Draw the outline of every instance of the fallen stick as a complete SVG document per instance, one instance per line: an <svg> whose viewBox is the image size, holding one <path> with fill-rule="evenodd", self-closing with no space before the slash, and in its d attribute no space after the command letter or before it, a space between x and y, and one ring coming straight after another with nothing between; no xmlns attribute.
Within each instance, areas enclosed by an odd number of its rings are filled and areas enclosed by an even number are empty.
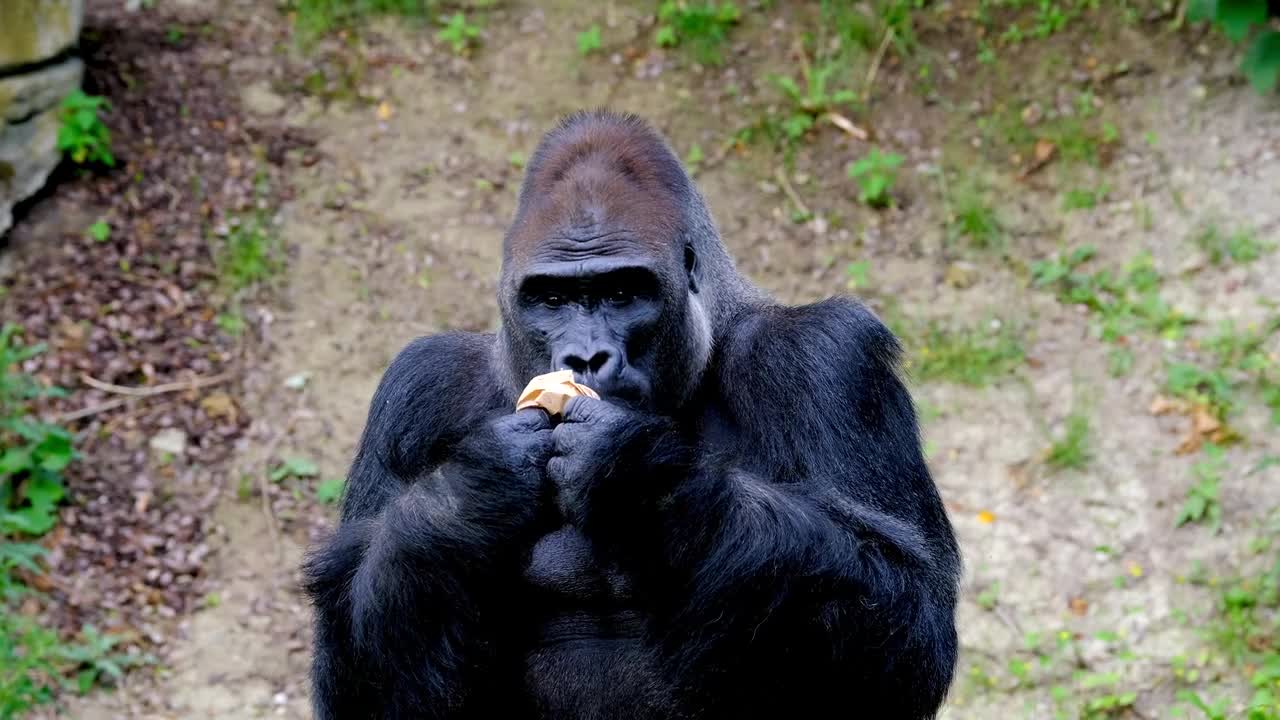
<svg viewBox="0 0 1280 720"><path fill-rule="evenodd" d="M233 373L228 372L213 376L146 387L131 387L113 384L102 381L85 374L81 374L81 379L86 385L105 392L133 397L148 397L187 390L192 390L219 384L228 381L234 377Z"/></svg>
<svg viewBox="0 0 1280 720"><path fill-rule="evenodd" d="M775 176L784 192L801 214L807 218L812 216L812 214L807 206L801 199L788 179L784 170L780 167L775 169Z"/></svg>

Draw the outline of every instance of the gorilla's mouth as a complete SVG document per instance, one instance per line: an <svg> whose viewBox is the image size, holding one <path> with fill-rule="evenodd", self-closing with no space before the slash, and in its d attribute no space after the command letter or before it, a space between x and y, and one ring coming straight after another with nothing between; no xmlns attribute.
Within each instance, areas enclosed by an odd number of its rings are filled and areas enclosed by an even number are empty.
<svg viewBox="0 0 1280 720"><path fill-rule="evenodd" d="M608 378L593 377L589 374L575 373L575 381L593 389L604 399L634 410L640 410L648 407L651 399L651 389L647 379L640 374L627 369L619 376Z"/></svg>

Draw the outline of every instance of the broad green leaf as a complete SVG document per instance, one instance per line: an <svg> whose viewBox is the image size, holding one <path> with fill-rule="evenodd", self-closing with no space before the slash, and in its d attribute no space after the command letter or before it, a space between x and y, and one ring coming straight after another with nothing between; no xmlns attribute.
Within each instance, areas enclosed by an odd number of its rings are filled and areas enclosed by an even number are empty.
<svg viewBox="0 0 1280 720"><path fill-rule="evenodd" d="M1218 0L1190 0L1186 12L1187 21L1196 22L1211 20L1216 17L1218 9Z"/></svg>
<svg viewBox="0 0 1280 720"><path fill-rule="evenodd" d="M1232 40L1237 42L1244 39L1252 26L1265 24L1267 17L1267 0L1219 0L1217 8L1217 20L1226 35Z"/></svg>
<svg viewBox="0 0 1280 720"><path fill-rule="evenodd" d="M315 493L317 501L324 504L330 504L335 502L341 497L345 484L345 480L341 478L332 478L321 482L317 485Z"/></svg>
<svg viewBox="0 0 1280 720"><path fill-rule="evenodd" d="M0 476L9 475L14 475L20 472L30 469L32 466L32 460L30 452L24 448L9 448L0 455Z"/></svg>
<svg viewBox="0 0 1280 720"><path fill-rule="evenodd" d="M1243 72L1259 93L1266 93L1274 90L1280 79L1280 31L1267 31L1258 38L1247 53L1243 61Z"/></svg>
<svg viewBox="0 0 1280 720"><path fill-rule="evenodd" d="M32 507L45 512L51 511L54 506L64 497L65 491L61 483L57 480L41 474L35 474L26 485L24 492L25 497Z"/></svg>

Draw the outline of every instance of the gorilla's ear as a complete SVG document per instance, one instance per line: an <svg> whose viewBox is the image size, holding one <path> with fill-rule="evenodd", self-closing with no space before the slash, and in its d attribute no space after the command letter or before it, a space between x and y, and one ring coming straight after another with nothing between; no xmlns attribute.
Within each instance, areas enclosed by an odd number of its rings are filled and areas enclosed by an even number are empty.
<svg viewBox="0 0 1280 720"><path fill-rule="evenodd" d="M686 243L684 250L684 263L689 285L690 292L694 293L698 293L699 269L697 256L691 243Z"/></svg>

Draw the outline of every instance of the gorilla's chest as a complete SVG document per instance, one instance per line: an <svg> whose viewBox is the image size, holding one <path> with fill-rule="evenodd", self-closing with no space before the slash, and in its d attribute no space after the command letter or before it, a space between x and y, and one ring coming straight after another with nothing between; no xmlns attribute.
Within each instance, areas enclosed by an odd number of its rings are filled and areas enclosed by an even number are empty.
<svg viewBox="0 0 1280 720"><path fill-rule="evenodd" d="M568 610L596 606L602 610L619 609L629 603L631 597L629 580L619 570L602 565L590 541L579 531L568 524L540 538L535 545L525 572L525 579L535 590L539 597L552 608Z"/></svg>

